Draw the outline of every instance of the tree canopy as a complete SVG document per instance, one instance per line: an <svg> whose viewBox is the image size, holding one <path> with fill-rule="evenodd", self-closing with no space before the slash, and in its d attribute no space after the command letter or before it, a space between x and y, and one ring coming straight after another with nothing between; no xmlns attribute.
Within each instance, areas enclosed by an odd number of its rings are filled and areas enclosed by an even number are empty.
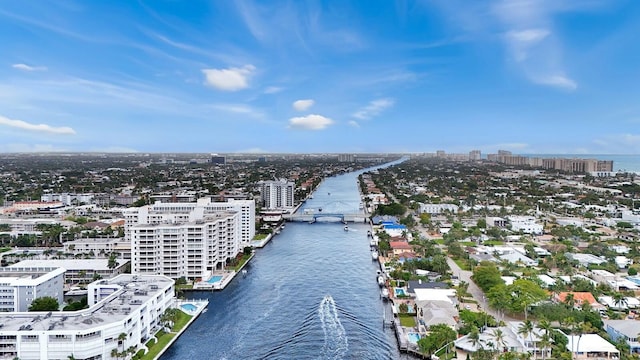
<svg viewBox="0 0 640 360"><path fill-rule="evenodd" d="M29 307L28 311L59 311L59 305L58 300L52 297L41 297L33 300L33 301Z"/></svg>
<svg viewBox="0 0 640 360"><path fill-rule="evenodd" d="M476 284L485 292L489 291L493 287L500 284L505 284L501 277L501 273L496 264L492 262L486 261L482 261L473 271L473 279Z"/></svg>

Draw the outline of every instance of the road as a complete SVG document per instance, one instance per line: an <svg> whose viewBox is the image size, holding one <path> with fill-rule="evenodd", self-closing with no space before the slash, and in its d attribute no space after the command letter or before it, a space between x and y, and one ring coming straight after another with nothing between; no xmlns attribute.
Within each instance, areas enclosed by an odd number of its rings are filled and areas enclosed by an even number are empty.
<svg viewBox="0 0 640 360"><path fill-rule="evenodd" d="M453 275L458 277L461 281L464 281L469 284L468 291L477 302L478 302L479 308L491 315L499 321L502 320L506 322L509 321L520 321L510 317L492 309L489 306L486 298L482 290L475 284L471 278L472 272L466 270L462 270L451 258L447 257L447 261L451 270Z"/></svg>

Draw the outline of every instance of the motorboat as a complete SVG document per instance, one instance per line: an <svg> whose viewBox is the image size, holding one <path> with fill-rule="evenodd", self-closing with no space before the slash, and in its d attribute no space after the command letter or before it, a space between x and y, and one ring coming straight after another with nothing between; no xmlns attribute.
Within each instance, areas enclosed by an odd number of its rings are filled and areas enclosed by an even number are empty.
<svg viewBox="0 0 640 360"><path fill-rule="evenodd" d="M370 247L376 247L377 245L376 241L372 239L370 242Z"/></svg>
<svg viewBox="0 0 640 360"><path fill-rule="evenodd" d="M382 287L383 285L384 287L385 281L383 276L382 276L378 276L377 279L378 285Z"/></svg>
<svg viewBox="0 0 640 360"><path fill-rule="evenodd" d="M372 260L378 260L378 256L379 256L378 252L374 250L374 251L371 252Z"/></svg>
<svg viewBox="0 0 640 360"><path fill-rule="evenodd" d="M367 233L367 237L372 237L372 235L371 230L368 230Z"/></svg>
<svg viewBox="0 0 640 360"><path fill-rule="evenodd" d="M243 277L246 277L247 273L247 270L245 269L243 269L241 273L242 273Z"/></svg>
<svg viewBox="0 0 640 360"><path fill-rule="evenodd" d="M349 231L349 230L348 226L345 225L344 227L344 231Z"/></svg>
<svg viewBox="0 0 640 360"><path fill-rule="evenodd" d="M381 292L381 295L384 300L388 300L389 298L389 290L385 287L384 287Z"/></svg>

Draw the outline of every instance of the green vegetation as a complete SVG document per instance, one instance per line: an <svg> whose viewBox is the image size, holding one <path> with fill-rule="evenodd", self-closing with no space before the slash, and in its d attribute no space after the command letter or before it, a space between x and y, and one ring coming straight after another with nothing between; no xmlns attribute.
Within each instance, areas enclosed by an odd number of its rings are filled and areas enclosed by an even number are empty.
<svg viewBox="0 0 640 360"><path fill-rule="evenodd" d="M177 334L182 328L184 328L192 317L177 309L168 309L163 316L164 321L173 321L172 331L170 333L166 333L162 330L157 333L156 336L158 340L157 343L152 339L147 342L146 344L149 349L146 355L139 356L139 360L150 360L155 358L168 344ZM134 356L134 360L139 355L139 353Z"/></svg>
<svg viewBox="0 0 640 360"><path fill-rule="evenodd" d="M75 311L83 309L88 308L87 297L88 296L83 296L80 300L76 302L72 301L62 309L65 311Z"/></svg>
<svg viewBox="0 0 640 360"><path fill-rule="evenodd" d="M448 344L454 341L457 337L456 332L447 325L443 324L438 324L430 327L428 336L418 340L418 346L420 350L423 354L427 354L430 356L428 358L438 350Z"/></svg>
<svg viewBox="0 0 640 360"><path fill-rule="evenodd" d="M398 315L400 322L401 326L405 327L409 327L412 328L416 326L415 317L412 315L404 314L400 314Z"/></svg>
<svg viewBox="0 0 640 360"><path fill-rule="evenodd" d="M485 292L489 291L493 287L500 284L504 284L504 282L501 278L501 273L496 264L492 262L482 261L473 271L472 278L476 284Z"/></svg>
<svg viewBox="0 0 640 360"><path fill-rule="evenodd" d="M390 203L392 204L384 205L379 205L376 210L375 214L380 215L403 216L406 211L406 207L401 204L397 203Z"/></svg>
<svg viewBox="0 0 640 360"><path fill-rule="evenodd" d="M50 297L41 297L33 300L33 301L29 307L28 311L58 311L60 306L56 298Z"/></svg>
<svg viewBox="0 0 640 360"><path fill-rule="evenodd" d="M259 233L255 235L253 240L258 240L256 241L264 240L268 235L269 234Z"/></svg>

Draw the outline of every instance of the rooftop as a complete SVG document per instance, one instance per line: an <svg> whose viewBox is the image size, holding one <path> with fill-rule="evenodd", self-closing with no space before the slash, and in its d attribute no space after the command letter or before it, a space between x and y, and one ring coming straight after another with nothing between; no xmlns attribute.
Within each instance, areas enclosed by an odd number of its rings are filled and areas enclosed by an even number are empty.
<svg viewBox="0 0 640 360"><path fill-rule="evenodd" d="M78 271L90 269L97 271L109 271L108 264L108 259L104 258L105 259L67 259L45 260L24 260L9 266L11 269L16 267L20 268L29 267L33 268L42 267L58 267L66 269L68 271ZM115 259L118 265L117 267L121 266L129 260L119 259Z"/></svg>
<svg viewBox="0 0 640 360"><path fill-rule="evenodd" d="M50 330L66 330L72 333L93 328L98 324L112 323L121 321L152 298L169 286L173 284L173 280L167 277L159 275L139 275L123 274L109 280L98 280L99 283L107 285L115 285L119 288L108 297L87 309L76 311L5 313L0 313L0 324L3 332L10 331L40 332Z"/></svg>

